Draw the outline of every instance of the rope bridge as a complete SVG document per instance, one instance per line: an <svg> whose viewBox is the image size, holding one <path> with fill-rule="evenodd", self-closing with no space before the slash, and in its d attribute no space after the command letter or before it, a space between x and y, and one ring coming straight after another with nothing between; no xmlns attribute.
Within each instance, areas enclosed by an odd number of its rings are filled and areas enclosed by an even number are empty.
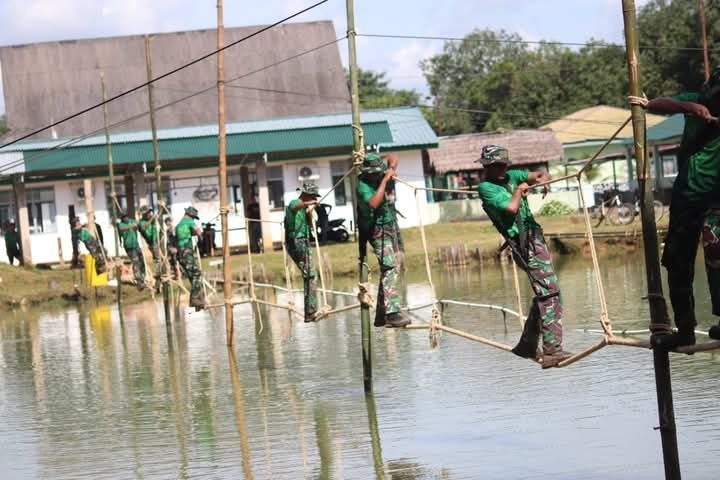
<svg viewBox="0 0 720 480"><path fill-rule="evenodd" d="M468 195L475 192L471 190L423 187L416 186L396 176L395 181L412 189L415 200L427 279L431 294L431 301L425 304L405 307L403 311L410 312L431 308L430 320L426 323L407 326L407 330L429 330L429 343L432 348L437 347L441 333L450 334L507 352L512 352L512 346L449 326L443 323L443 312L447 306L461 306L501 312L506 322L507 316L516 317L522 330L524 323L520 285L516 263L513 259L513 280L517 304L517 312L501 306L448 299L438 299L434 283L420 197L420 192L442 192ZM590 332L602 334L602 339L576 354L558 363L557 368L567 367L610 345L651 349L650 341L615 336L608 312L607 303L592 225L584 193L581 187L582 176L608 146L631 121L631 117L622 123L614 133L576 173L533 185L533 187L543 187L562 181L575 180L577 184L591 257L595 287L598 292L600 329ZM282 241L286 287L263 283L256 283L253 274L252 252L248 249L249 278L247 282L233 282L249 287L249 298L241 301L233 301L232 306L248 303L286 309L292 315L303 316L294 303L292 294L302 291L292 287L287 248L283 234ZM328 294L343 296L355 296L355 294L326 289L323 258L318 239L315 233L314 247L317 253L322 299L322 305L316 320L357 308L363 305L374 306L375 301L370 292L369 282L359 284L357 296L359 303L337 308L331 307L328 302ZM259 299L256 295L256 288L265 288L291 293L288 303L284 305ZM674 352L689 354L720 349L720 342L707 342L678 348ZM363 162L364 152L353 152L353 167L317 202L319 203L338 187ZM253 219L246 219L246 228L251 221L284 225L283 222ZM317 228L314 212L311 208L311 225L316 234ZM666 303L663 297L650 299ZM224 303L207 307L210 308L223 307ZM628 334L628 330L622 330L620 335ZM633 331L633 335L648 331Z"/></svg>

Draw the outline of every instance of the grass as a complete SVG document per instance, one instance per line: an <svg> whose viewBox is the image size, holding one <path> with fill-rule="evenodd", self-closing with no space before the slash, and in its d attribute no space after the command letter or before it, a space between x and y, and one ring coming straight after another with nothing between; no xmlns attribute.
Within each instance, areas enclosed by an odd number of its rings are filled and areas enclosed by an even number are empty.
<svg viewBox="0 0 720 480"><path fill-rule="evenodd" d="M16 308L20 306L61 306L75 304L85 298L93 298L95 293L86 288L82 292L82 298L76 295L75 285L81 283L81 270L55 270L27 269L0 264L0 304L9 308ZM469 249L479 248L484 258L494 257L502 240L489 221L473 221L430 225L425 228L430 258L433 263L437 263L437 249L442 246L467 245ZM357 275L357 245L352 243L321 246L329 270L337 277L353 277ZM419 227L402 230L406 251L406 265L410 271L424 268L424 251ZM269 281L282 284L284 276L284 267L282 250L252 256L258 272L264 270ZM585 227L582 216L575 216L540 218L546 234L585 233ZM640 223L636 222L628 226L620 227L602 224L595 232L617 232L619 238L630 232L639 233ZM148 291L140 293L133 286L124 286L123 298L130 303L150 298ZM231 261L232 271L237 273L247 268L248 261L247 254L232 256ZM115 288L99 288L98 303L111 303L115 302ZM203 268L214 275L220 267L211 266L210 262L217 262L219 258L203 259ZM371 272L377 270L377 264L370 250L368 261ZM296 278L300 275L294 265L290 268ZM662 227L667 226L667 217L658 224ZM607 244L617 243L616 239L608 239ZM584 239L568 241L582 244Z"/></svg>
<svg viewBox="0 0 720 480"><path fill-rule="evenodd" d="M469 249L479 248L484 258L495 257L498 248L502 243L502 238L489 221L472 221L429 225L425 227L427 241L431 262L437 263L437 249L442 246L457 245L467 245ZM334 275L339 276L357 276L357 245L353 243L322 245L321 250L326 258ZM578 214L573 216L538 218L547 234L586 233L584 218ZM406 265L410 268L424 268L424 251L419 227L402 230L406 253ZM253 254L253 264L260 270L261 263L270 280L284 278L283 251L275 251L270 253L260 254ZM615 232L624 237L626 233L640 233L641 225L638 220L627 226L616 226L603 224L597 228L593 228L593 232ZM232 256L231 264L234 273L247 268L248 259L246 254ZM210 266L208 258L203 260L203 268L208 272L219 268ZM376 261L370 257L368 261L371 270L376 269ZM661 228L667 225L666 217L658 223ZM292 270L296 276L298 272L293 265ZM584 243L581 238L576 243ZM375 256L369 251L369 257Z"/></svg>

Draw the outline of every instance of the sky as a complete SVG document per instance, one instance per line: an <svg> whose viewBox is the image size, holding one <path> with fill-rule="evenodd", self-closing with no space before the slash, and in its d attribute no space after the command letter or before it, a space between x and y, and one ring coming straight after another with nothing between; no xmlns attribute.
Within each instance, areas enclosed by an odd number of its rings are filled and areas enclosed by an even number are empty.
<svg viewBox="0 0 720 480"><path fill-rule="evenodd" d="M623 41L621 0L355 0L357 33L461 37L475 29L502 29L520 34L526 40L549 40L581 43L591 38L615 42ZM0 0L0 45L15 45L47 41L115 36L214 28L216 24L216 0ZM392 87L415 89L426 95L427 88L418 63L422 60L442 51L443 42L435 40L382 39L358 37L358 64L362 68L386 72ZM224 22L227 27L266 24L273 23L312 4L318 0L224 0ZM330 0L324 4L298 17L293 21L333 20L339 38L346 33L345 0ZM347 43L342 41L340 48L343 61L347 65ZM0 112L4 112L4 102L0 94Z"/></svg>

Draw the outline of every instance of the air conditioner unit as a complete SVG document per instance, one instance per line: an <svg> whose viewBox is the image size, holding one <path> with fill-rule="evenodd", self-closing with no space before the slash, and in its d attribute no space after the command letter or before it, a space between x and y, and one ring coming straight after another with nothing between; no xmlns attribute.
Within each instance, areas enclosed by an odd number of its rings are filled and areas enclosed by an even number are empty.
<svg viewBox="0 0 720 480"><path fill-rule="evenodd" d="M71 189L75 195L78 200L84 200L86 196L85 191L84 184L82 183L71 183L70 185ZM95 193L94 184L93 186L93 194Z"/></svg>
<svg viewBox="0 0 720 480"><path fill-rule="evenodd" d="M305 164L297 166L298 179L300 182L304 182L317 180L320 178L319 174L319 170L316 164Z"/></svg>

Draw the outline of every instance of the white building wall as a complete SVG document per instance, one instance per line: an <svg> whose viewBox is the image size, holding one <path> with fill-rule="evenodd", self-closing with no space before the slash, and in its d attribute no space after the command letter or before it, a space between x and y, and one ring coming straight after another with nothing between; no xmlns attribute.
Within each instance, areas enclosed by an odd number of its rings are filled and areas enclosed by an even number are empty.
<svg viewBox="0 0 720 480"><path fill-rule="evenodd" d="M54 189L56 214L56 232L31 234L31 248L34 263L54 263L59 261L58 248L58 237L62 245L63 257L66 262L72 259L71 234L68 215L68 206L74 205L76 214L84 223L87 218L84 199L77 196L77 189L83 185L82 180L52 182L28 184L28 188L50 187ZM193 194L199 185L218 188L217 168L205 168L195 170L167 172L163 175L171 178L171 191L170 208L175 224L183 217L185 207L196 206L200 215L200 223L214 221L216 230L220 230L219 207L219 190L216 197L205 201L195 198ZM284 200L286 205L298 195L296 190L302 182L298 179L298 171L300 166L311 166L318 176L315 181L324 197L333 186L332 180L331 161L346 161L349 169L350 163L346 155L293 161L270 166L282 166L284 183ZM114 248L114 229L110 222L110 213L105 186L106 177L93 179L95 220L103 230L105 246L112 255L118 255ZM399 177L415 186L424 187L421 150L398 152L400 158ZM419 214L412 188L398 183L397 188L397 209L406 217L399 219L401 228L417 226ZM232 211L229 216L230 240L231 246L247 245L243 204L238 204L238 212ZM345 206L335 206L335 196L332 192L322 201L333 206L329 219L343 218L349 231L354 217L349 181L346 189L348 202ZM426 195L421 192L419 196L424 223L433 223L438 217L431 218L427 208ZM271 210L271 220L281 223L284 217L284 208ZM281 241L282 229L279 223L271 227L274 241ZM4 242L0 242L0 261L7 263ZM229 175L236 173L239 167L230 167ZM221 247L221 235L217 233L216 244ZM81 254L85 250L81 244Z"/></svg>

